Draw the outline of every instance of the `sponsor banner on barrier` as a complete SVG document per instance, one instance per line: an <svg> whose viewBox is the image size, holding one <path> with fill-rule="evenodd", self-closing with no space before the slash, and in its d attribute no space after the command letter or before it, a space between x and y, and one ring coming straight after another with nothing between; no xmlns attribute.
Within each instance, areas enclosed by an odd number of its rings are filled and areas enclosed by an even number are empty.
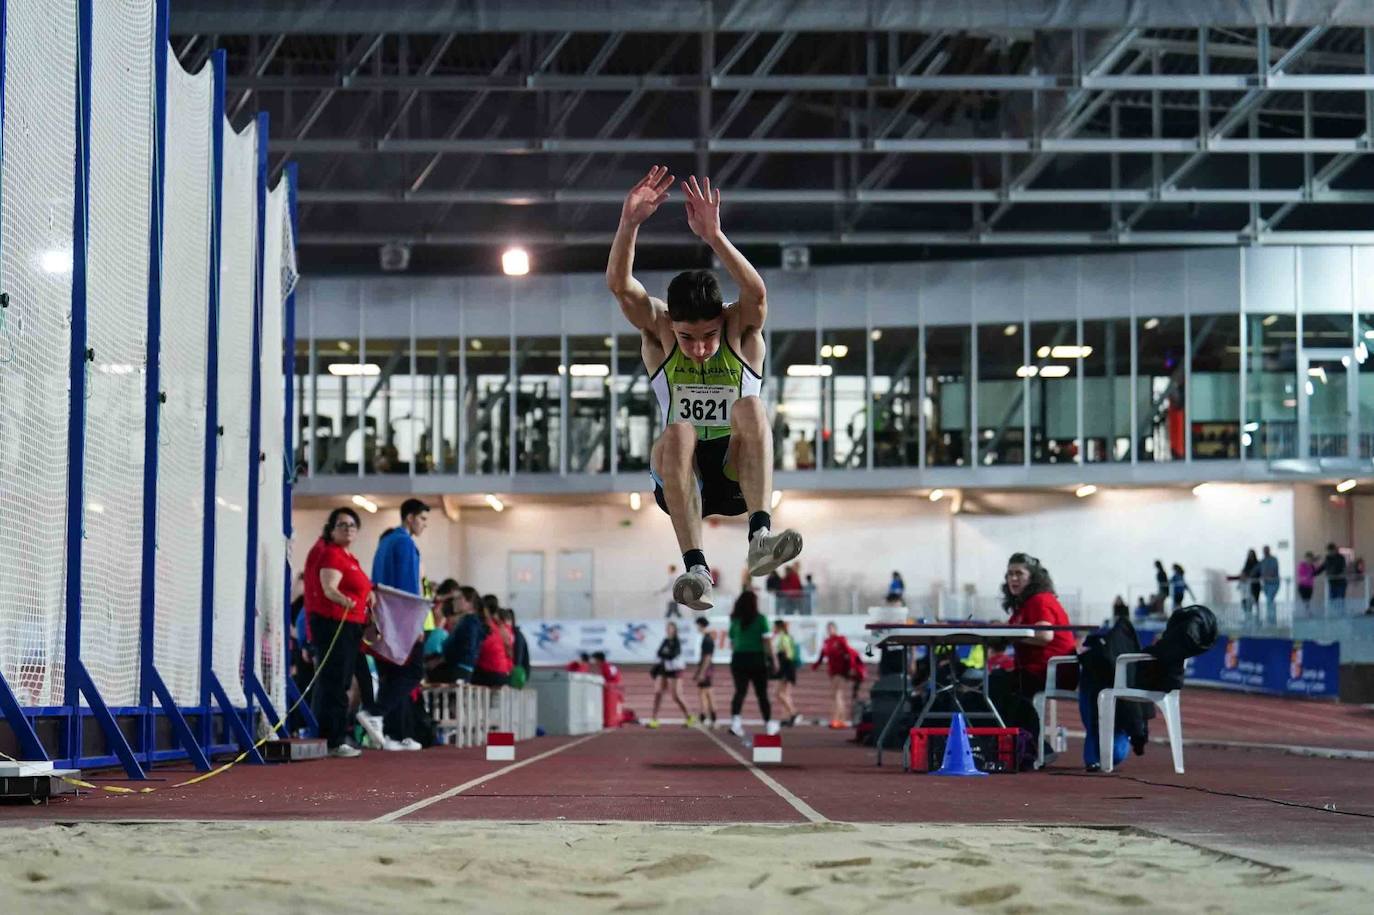
<svg viewBox="0 0 1374 915"><path fill-rule="evenodd" d="M522 624L530 649L531 663L537 666L562 666L576 659L580 653L604 652L609 659L619 664L654 663L659 645L665 637L668 620L540 620ZM834 622L840 634L848 639L851 645L862 652L870 643L870 634L865 627L871 621L867 615L835 615L831 616L782 616L798 646L803 664L814 661L825 638L827 624ZM701 635L692 618L676 621L685 664L695 664L699 658ZM715 642L715 661L728 662L731 656L728 615L709 615L709 631Z"/></svg>
<svg viewBox="0 0 1374 915"><path fill-rule="evenodd" d="M1338 695L1340 644L1267 638L1221 636L1208 652L1186 661L1184 678L1191 683L1214 684L1234 689L1282 695L1298 695L1316 697L1334 697ZM1158 634L1153 632L1141 632L1142 642L1149 644Z"/></svg>

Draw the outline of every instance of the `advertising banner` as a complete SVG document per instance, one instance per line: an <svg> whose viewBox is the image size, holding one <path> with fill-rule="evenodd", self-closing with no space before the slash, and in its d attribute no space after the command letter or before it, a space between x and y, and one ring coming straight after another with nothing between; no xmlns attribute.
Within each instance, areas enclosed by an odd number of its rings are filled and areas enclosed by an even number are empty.
<svg viewBox="0 0 1374 915"><path fill-rule="evenodd" d="M1340 644L1267 638L1221 636L1209 651L1185 662L1186 682L1213 685L1245 691L1282 695L1296 695L1316 697L1337 697L1340 656ZM1142 642L1149 644L1157 633L1141 631Z"/></svg>

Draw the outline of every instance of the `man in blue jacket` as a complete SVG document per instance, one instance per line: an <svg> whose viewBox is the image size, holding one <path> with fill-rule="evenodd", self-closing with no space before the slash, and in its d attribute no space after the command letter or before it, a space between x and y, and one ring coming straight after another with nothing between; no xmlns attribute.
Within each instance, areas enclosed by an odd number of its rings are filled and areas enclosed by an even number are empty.
<svg viewBox="0 0 1374 915"><path fill-rule="evenodd" d="M380 688L375 702L358 710L357 719L372 740L385 750L420 750L422 745L414 739L410 710L410 695L423 679L423 658L418 641L405 664L397 665L379 656L374 656L380 682ZM400 506L401 526L386 531L380 539L374 558L371 577L374 584L386 585L411 594L422 594L419 549L415 540L427 527L429 506L417 499L409 498Z"/></svg>

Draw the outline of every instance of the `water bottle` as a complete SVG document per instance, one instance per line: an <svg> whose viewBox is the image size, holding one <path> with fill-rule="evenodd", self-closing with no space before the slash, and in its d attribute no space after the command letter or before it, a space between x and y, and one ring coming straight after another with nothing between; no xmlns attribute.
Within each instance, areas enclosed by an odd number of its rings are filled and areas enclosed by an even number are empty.
<svg viewBox="0 0 1374 915"><path fill-rule="evenodd" d="M1065 727L1061 725L1057 727L1054 738L1054 749L1056 753L1063 753L1067 751L1067 732Z"/></svg>

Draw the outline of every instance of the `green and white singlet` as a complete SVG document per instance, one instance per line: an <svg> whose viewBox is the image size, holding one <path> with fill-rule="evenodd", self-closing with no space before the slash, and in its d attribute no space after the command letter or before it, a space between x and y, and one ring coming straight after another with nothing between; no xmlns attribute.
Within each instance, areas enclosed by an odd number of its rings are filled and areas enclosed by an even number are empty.
<svg viewBox="0 0 1374 915"><path fill-rule="evenodd" d="M650 381L666 424L681 421L690 423L695 427L698 440L703 441L728 437L731 433L730 414L734 404L740 397L760 395L762 379L723 339L716 352L702 364L698 364L682 353L676 344Z"/></svg>

